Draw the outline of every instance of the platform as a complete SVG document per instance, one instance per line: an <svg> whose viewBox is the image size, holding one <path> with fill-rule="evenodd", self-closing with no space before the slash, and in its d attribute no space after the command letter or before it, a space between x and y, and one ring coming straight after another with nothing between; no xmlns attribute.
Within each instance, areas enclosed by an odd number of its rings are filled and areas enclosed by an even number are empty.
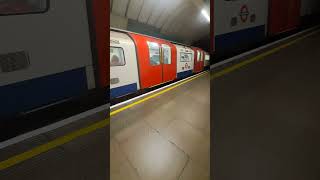
<svg viewBox="0 0 320 180"><path fill-rule="evenodd" d="M208 72L186 82L187 83L174 85L175 88L169 87L157 92L151 94L147 96L111 110L111 114L122 108L135 104L135 105L111 116L111 124L110 128L111 134L111 152L110 156L111 160L111 180L126 180L124 179L136 180L209 180L210 138L210 77Z"/></svg>
<svg viewBox="0 0 320 180"><path fill-rule="evenodd" d="M109 109L106 109L75 120L73 122L44 133L30 137L3 148L0 151L0 180L45 180L62 180L66 179L71 180L97 180L108 179L109 177L107 169L109 166L109 160L107 155L109 151L108 142L109 133L108 128L100 123L101 121L105 119L109 113ZM43 149L48 149L47 151L40 153ZM10 162L4 163L6 160L10 160ZM100 124L98 126L94 124ZM33 132L37 133L37 130Z"/></svg>
<svg viewBox="0 0 320 180"><path fill-rule="evenodd" d="M214 173L216 179L273 180L290 179L294 180L303 179L319 179L319 172L320 150L319 138L320 134L320 95L320 34L318 30L317 32L307 36L310 32L289 39L283 42L238 59L235 63L227 64L213 71L211 83L211 107L213 126L213 135L215 144L213 154L215 168Z"/></svg>

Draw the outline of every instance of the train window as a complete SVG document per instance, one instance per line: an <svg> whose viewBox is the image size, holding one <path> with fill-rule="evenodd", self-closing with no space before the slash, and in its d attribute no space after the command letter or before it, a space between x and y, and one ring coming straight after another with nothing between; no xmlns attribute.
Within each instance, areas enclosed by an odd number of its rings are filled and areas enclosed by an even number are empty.
<svg viewBox="0 0 320 180"><path fill-rule="evenodd" d="M163 53L163 58L164 64L171 64L171 50L170 46L162 44L164 45L162 45Z"/></svg>
<svg viewBox="0 0 320 180"><path fill-rule="evenodd" d="M47 11L49 6L49 0L0 0L0 15L15 15L19 14L38 13L42 13Z"/></svg>
<svg viewBox="0 0 320 180"><path fill-rule="evenodd" d="M125 64L124 50L122 48L116 47L110 47L110 66L124 66Z"/></svg>
<svg viewBox="0 0 320 180"><path fill-rule="evenodd" d="M201 58L201 54L199 50L197 50L197 61L198 63Z"/></svg>
<svg viewBox="0 0 320 180"><path fill-rule="evenodd" d="M149 48L149 52L150 64L154 66L159 65L160 65L160 48L158 44L153 42L147 42Z"/></svg>
<svg viewBox="0 0 320 180"><path fill-rule="evenodd" d="M180 55L180 62L191 62L192 60L192 54L190 53L181 52Z"/></svg>

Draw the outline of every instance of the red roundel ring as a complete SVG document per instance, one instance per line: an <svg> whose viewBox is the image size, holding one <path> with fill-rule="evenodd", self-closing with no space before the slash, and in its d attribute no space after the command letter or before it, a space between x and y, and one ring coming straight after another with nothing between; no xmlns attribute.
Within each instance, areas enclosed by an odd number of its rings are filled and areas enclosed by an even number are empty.
<svg viewBox="0 0 320 180"><path fill-rule="evenodd" d="M240 14L240 18L242 22L246 22L249 16L249 11L247 5L243 5L241 8L240 12L239 16Z"/></svg>

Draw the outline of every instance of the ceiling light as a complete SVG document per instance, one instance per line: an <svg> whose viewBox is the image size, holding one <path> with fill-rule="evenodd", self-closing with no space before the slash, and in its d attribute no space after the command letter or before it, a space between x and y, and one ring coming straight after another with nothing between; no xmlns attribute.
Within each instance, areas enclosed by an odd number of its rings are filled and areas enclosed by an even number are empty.
<svg viewBox="0 0 320 180"><path fill-rule="evenodd" d="M202 12L202 15L206 18L209 23L210 21L210 17L204 8L203 10L202 8L201 14Z"/></svg>

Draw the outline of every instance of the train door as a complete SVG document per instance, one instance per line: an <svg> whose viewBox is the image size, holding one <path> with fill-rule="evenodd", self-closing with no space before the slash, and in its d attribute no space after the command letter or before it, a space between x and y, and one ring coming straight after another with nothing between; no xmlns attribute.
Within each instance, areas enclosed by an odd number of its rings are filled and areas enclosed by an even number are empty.
<svg viewBox="0 0 320 180"><path fill-rule="evenodd" d="M91 26L91 31L95 30L95 37L93 41L91 42L95 42L94 47L92 51L96 54L98 61L97 66L98 66L96 74L97 80L97 82L101 88L106 88L109 86L110 82L110 66L109 61L105 60L108 59L108 55L107 51L108 47L106 45L108 42L108 32L106 32L106 30L109 25L109 21L107 9L108 5L106 1L92 1L92 10L89 9L89 12L93 11L92 12L92 18L89 22ZM94 52L95 48L96 52Z"/></svg>
<svg viewBox="0 0 320 180"><path fill-rule="evenodd" d="M175 48L171 44L159 39L154 38L132 33L129 34L134 39L137 49L138 58L139 66L139 73L141 88L147 88L158 85L171 80L175 79L175 72L176 52Z"/></svg>
<svg viewBox="0 0 320 180"><path fill-rule="evenodd" d="M166 82L174 80L176 77L176 69L177 51L175 47L175 46L167 44L162 44L161 47L161 60L163 68L162 70L163 78L163 82Z"/></svg>
<svg viewBox="0 0 320 180"><path fill-rule="evenodd" d="M282 1L274 0L270 0L269 9L269 34L272 35L279 34L279 33L291 30L297 27L300 21L300 0L286 0Z"/></svg>

